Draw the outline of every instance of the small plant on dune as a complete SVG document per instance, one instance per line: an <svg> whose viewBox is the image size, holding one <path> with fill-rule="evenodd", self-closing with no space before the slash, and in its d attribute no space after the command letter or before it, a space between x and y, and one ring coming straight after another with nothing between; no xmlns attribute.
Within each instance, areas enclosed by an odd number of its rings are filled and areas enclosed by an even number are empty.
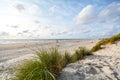
<svg viewBox="0 0 120 80"><path fill-rule="evenodd" d="M94 52L100 49L101 49L101 44L96 44L91 50L91 52Z"/></svg>
<svg viewBox="0 0 120 80"><path fill-rule="evenodd" d="M63 64L64 60L63 55L59 52L57 48L52 48L48 50L40 50L35 52L35 53L38 57L36 58L39 58L35 61L36 60L30 61L28 61L19 66L19 70L18 68L17 73L15 76L14 80L56 80L56 78L58 74L62 69L65 65Z"/></svg>
<svg viewBox="0 0 120 80"><path fill-rule="evenodd" d="M63 60L64 59L62 54L59 52L57 48L51 48L50 50L49 48L48 54L50 54L49 57L49 64L48 62L47 66L49 69L51 71L57 75L62 69L64 65L62 64Z"/></svg>
<svg viewBox="0 0 120 80"><path fill-rule="evenodd" d="M118 34L113 36L109 38L106 38L101 40L94 46L93 47L91 50L91 52L94 52L100 49L101 49L101 45L111 44L115 44L115 42L120 40L120 33Z"/></svg>
<svg viewBox="0 0 120 80"><path fill-rule="evenodd" d="M59 52L57 48L51 48L47 50L42 50L37 52L36 51L37 55L41 61L48 69L48 70L56 75L61 71L64 66L64 62L63 64L64 60L64 58L62 54Z"/></svg>
<svg viewBox="0 0 120 80"><path fill-rule="evenodd" d="M92 55L92 52L84 47L80 47L80 48L76 50L74 54L72 56L72 61L74 62L78 60L80 60L84 58L84 56L91 55Z"/></svg>
<svg viewBox="0 0 120 80"><path fill-rule="evenodd" d="M93 55L93 53L91 51L84 47L80 47L80 52L81 52L85 55L83 56Z"/></svg>
<svg viewBox="0 0 120 80"><path fill-rule="evenodd" d="M65 52L64 57L64 62L66 66L67 64L72 62L72 56L67 52Z"/></svg>
<svg viewBox="0 0 120 80"><path fill-rule="evenodd" d="M21 64L17 70L16 74L14 78L14 79L11 80L55 80L55 78L53 74L53 73L50 72L46 67L46 66L38 61L34 61L30 60L32 61L27 61L22 64L22 66Z"/></svg>
<svg viewBox="0 0 120 80"><path fill-rule="evenodd" d="M115 35L110 38L112 43L116 43L114 42L120 40L120 32L119 34Z"/></svg>

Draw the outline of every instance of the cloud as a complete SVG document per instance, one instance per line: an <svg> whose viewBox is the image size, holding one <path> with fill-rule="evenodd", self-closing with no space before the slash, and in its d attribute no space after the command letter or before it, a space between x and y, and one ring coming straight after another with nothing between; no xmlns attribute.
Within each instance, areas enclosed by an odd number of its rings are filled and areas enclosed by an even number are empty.
<svg viewBox="0 0 120 80"><path fill-rule="evenodd" d="M23 33L28 33L30 31L28 30L24 30Z"/></svg>
<svg viewBox="0 0 120 80"><path fill-rule="evenodd" d="M17 35L22 35L22 33L20 32L18 32Z"/></svg>
<svg viewBox="0 0 120 80"><path fill-rule="evenodd" d="M69 32L64 32L66 31L62 32L56 32L58 33L52 32L51 35L54 36L63 35L64 33L64 35Z"/></svg>
<svg viewBox="0 0 120 80"><path fill-rule="evenodd" d="M114 2L104 7L101 11L97 12L97 9L94 9L96 8L92 5L89 5L83 8L79 13L75 19L77 24L80 25L86 25L94 23L113 23L119 20L120 20L120 3L118 2ZM99 8L97 6L98 10Z"/></svg>
<svg viewBox="0 0 120 80"><path fill-rule="evenodd" d="M34 20L34 23L39 24L41 22L38 20Z"/></svg>
<svg viewBox="0 0 120 80"><path fill-rule="evenodd" d="M33 4L29 6L27 11L29 12L27 13L34 14L41 13L41 11L37 5Z"/></svg>
<svg viewBox="0 0 120 80"><path fill-rule="evenodd" d="M23 3L16 3L12 6L20 13L29 14L40 14L41 12L40 8L35 4L31 4ZM13 11L15 12L14 9Z"/></svg>
<svg viewBox="0 0 120 80"><path fill-rule="evenodd" d="M72 31L72 29L66 29L68 30L64 29L66 30L61 30L54 32L51 33L52 36L56 36L65 35L69 35Z"/></svg>
<svg viewBox="0 0 120 80"><path fill-rule="evenodd" d="M9 26L13 28L18 28L20 26L16 25L12 25L14 26Z"/></svg>
<svg viewBox="0 0 120 80"><path fill-rule="evenodd" d="M82 10L77 16L76 19L77 24L81 25L88 24L94 21L95 20L95 16L96 16L94 13L94 6L93 5L89 5L84 8Z"/></svg>
<svg viewBox="0 0 120 80"><path fill-rule="evenodd" d="M118 20L120 20L120 3L116 2L114 2L110 4L101 11L98 16L99 16L101 24L102 23L109 23L114 22Z"/></svg>
<svg viewBox="0 0 120 80"><path fill-rule="evenodd" d="M14 7L20 12L26 11L24 10L26 9L24 4L16 4Z"/></svg>
<svg viewBox="0 0 120 80"><path fill-rule="evenodd" d="M6 32L2 32L1 31L0 36L8 36L10 34Z"/></svg>
<svg viewBox="0 0 120 80"><path fill-rule="evenodd" d="M92 30L86 29L81 32L85 34L86 33L90 33L91 31Z"/></svg>
<svg viewBox="0 0 120 80"><path fill-rule="evenodd" d="M54 13L58 8L55 4L54 6L50 7L49 10L50 12Z"/></svg>
<svg viewBox="0 0 120 80"><path fill-rule="evenodd" d="M120 25L113 25L109 27L108 28L108 29L105 33L104 35L107 36L111 36L120 32Z"/></svg>

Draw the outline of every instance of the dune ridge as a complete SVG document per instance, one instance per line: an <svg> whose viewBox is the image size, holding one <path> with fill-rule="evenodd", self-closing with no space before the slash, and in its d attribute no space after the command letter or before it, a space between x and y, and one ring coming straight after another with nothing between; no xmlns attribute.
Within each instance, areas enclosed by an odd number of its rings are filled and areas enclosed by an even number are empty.
<svg viewBox="0 0 120 80"><path fill-rule="evenodd" d="M89 56L87 57L83 60L79 61L75 63L70 64L64 69L63 70L60 75L60 80L120 80L120 42L118 42L117 46L116 44L110 45L105 47L105 49L101 49L101 50L95 52L93 56Z"/></svg>

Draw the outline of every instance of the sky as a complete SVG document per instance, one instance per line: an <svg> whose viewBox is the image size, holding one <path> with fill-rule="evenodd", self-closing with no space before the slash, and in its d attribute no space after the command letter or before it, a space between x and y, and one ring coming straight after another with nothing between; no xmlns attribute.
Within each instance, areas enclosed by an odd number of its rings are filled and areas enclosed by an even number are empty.
<svg viewBox="0 0 120 80"><path fill-rule="evenodd" d="M118 33L120 33L120 0L0 0L0 39L93 39L104 38L109 37Z"/></svg>

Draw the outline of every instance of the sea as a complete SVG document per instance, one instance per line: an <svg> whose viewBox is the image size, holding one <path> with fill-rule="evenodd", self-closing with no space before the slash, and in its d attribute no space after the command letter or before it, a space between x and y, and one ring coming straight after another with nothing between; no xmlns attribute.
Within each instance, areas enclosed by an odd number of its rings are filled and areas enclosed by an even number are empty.
<svg viewBox="0 0 120 80"><path fill-rule="evenodd" d="M15 43L22 43L35 42L40 42L51 41L53 40L47 39L0 39L0 44L4 44Z"/></svg>
<svg viewBox="0 0 120 80"><path fill-rule="evenodd" d="M0 44L4 44L15 43L22 43L35 42L44 42L48 41L46 42L52 41L56 41L57 40L61 41L62 40L62 41L71 40L87 40L89 39L0 39Z"/></svg>

